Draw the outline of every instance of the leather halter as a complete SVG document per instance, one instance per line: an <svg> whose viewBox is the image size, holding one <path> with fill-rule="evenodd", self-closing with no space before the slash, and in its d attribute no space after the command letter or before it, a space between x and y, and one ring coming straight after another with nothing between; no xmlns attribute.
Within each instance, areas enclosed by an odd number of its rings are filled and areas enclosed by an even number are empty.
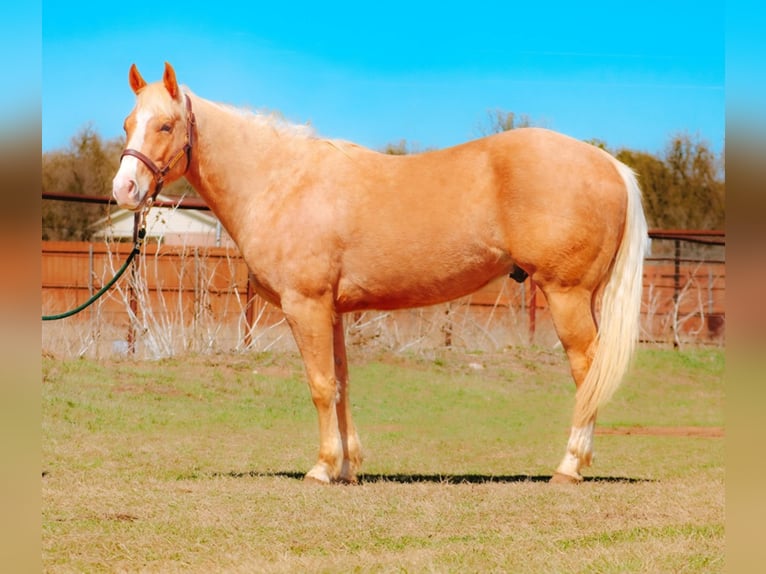
<svg viewBox="0 0 766 574"><path fill-rule="evenodd" d="M191 156L194 143L194 128L196 124L196 120L191 105L191 101L187 93L185 95L187 118L187 134L186 141L182 149L177 153L161 168L156 165L150 158L141 152L127 147L121 154L120 160L127 155L135 157L143 163L152 173L155 184L155 189L151 196L148 200L144 199L142 203L147 203L147 207L152 204L163 187L164 179L167 174L177 163L182 157L186 156L187 163L184 174L188 171L191 161Z"/></svg>

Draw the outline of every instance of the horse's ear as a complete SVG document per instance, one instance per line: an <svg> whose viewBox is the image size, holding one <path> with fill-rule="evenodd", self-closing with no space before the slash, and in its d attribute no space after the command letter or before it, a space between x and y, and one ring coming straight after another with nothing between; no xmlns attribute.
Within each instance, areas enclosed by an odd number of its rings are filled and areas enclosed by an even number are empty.
<svg viewBox="0 0 766 574"><path fill-rule="evenodd" d="M139 72L134 62L130 67L129 76L129 83L131 88L136 95L141 89L147 85L145 81Z"/></svg>
<svg viewBox="0 0 766 574"><path fill-rule="evenodd" d="M177 82L175 73L173 67L167 62L165 62L165 69L163 79L164 84L171 97L174 99L180 99L180 91Z"/></svg>

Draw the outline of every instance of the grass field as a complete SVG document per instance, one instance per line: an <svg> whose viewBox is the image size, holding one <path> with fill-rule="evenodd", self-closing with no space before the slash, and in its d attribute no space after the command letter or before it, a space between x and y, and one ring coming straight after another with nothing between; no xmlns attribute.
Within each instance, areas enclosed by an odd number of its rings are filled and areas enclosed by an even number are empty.
<svg viewBox="0 0 766 574"><path fill-rule="evenodd" d="M586 481L574 487L545 483L564 452L574 394L562 351L515 348L500 354L444 352L430 357L351 353L352 401L366 456L360 485L320 487L300 480L315 460L318 436L315 415L298 357L288 354L204 356L152 361L43 360L43 568L47 572L718 572L724 569L723 350L641 350L626 382L601 414L594 466L586 470Z"/></svg>

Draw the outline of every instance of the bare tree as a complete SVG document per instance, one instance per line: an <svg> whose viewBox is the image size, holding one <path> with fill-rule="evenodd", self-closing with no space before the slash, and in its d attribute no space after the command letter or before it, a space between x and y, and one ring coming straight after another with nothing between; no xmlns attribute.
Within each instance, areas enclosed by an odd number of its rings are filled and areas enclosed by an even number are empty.
<svg viewBox="0 0 766 574"><path fill-rule="evenodd" d="M497 109L487 111L485 121L477 126L477 130L480 135L485 136L520 128L531 127L535 124L527 114L517 114L513 112L509 112L496 108Z"/></svg>
<svg viewBox="0 0 766 574"><path fill-rule="evenodd" d="M718 158L704 140L683 134L670 137L663 158L648 153L629 150L620 150L616 157L637 171L644 196L644 205L650 226L661 228L702 229L723 229L725 221L725 184L721 167L722 159Z"/></svg>

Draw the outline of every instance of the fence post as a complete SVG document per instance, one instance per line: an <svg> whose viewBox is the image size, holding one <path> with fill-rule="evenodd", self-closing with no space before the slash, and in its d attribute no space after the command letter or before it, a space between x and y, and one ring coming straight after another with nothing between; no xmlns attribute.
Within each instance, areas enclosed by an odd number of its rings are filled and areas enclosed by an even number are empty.
<svg viewBox="0 0 766 574"><path fill-rule="evenodd" d="M453 327L452 312L452 303L447 303L445 306L445 322L442 327L442 330L444 334L444 346L448 348L452 346Z"/></svg>
<svg viewBox="0 0 766 574"><path fill-rule="evenodd" d="M529 298L528 313L529 342L531 345L534 341L536 326L536 301L537 287L533 280L529 278L530 294Z"/></svg>
<svg viewBox="0 0 766 574"><path fill-rule="evenodd" d="M674 308L673 333L673 345L674 349L679 349L679 339L677 315L678 313L678 302L680 291L680 239L676 238L674 242L675 249L674 252L674 273L673 277L674 281L673 308Z"/></svg>
<svg viewBox="0 0 766 574"><path fill-rule="evenodd" d="M252 333L254 326L254 320L255 292L253 284L253 276L248 266L247 271L246 305L245 315L246 313L246 322L245 345L246 349L250 347L252 343Z"/></svg>
<svg viewBox="0 0 766 574"><path fill-rule="evenodd" d="M94 255L93 244L92 242L88 244L88 263L89 267L88 282L88 293L89 297L93 296L95 288L94 285L94 278L95 274L94 265ZM92 305L89 310L89 319L91 324L91 328L93 328L94 307Z"/></svg>
<svg viewBox="0 0 766 574"><path fill-rule="evenodd" d="M128 345L129 354L135 354L135 331L136 333L135 324L137 320L138 303L136 290L139 278L138 272L140 261L140 255L134 258L131 268L131 278L129 286L129 305L131 312L129 319L128 333L127 337ZM138 235L141 213L137 211L134 215L133 241L131 245L136 245L138 240Z"/></svg>

